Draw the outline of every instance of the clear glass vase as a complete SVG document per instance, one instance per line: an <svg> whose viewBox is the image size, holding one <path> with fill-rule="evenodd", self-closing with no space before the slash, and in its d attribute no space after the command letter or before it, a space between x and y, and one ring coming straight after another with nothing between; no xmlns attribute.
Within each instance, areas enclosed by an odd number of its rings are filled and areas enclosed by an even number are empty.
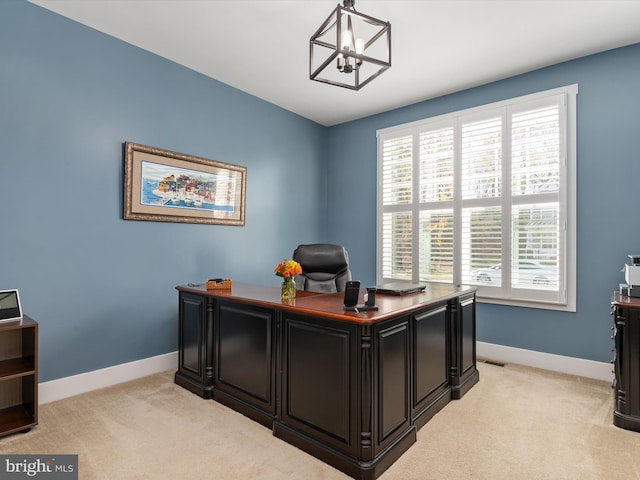
<svg viewBox="0 0 640 480"><path fill-rule="evenodd" d="M281 288L281 295L282 299L292 299L296 297L296 288L294 279L293 275L289 277L283 277L283 280Z"/></svg>

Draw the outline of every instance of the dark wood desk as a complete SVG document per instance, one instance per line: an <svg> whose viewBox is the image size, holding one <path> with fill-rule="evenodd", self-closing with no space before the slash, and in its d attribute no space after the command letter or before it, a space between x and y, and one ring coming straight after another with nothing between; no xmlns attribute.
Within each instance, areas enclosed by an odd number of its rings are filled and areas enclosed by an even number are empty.
<svg viewBox="0 0 640 480"><path fill-rule="evenodd" d="M614 362L615 381L614 388L614 408L613 421L614 425L626 429L640 432L640 298L626 296L614 291L611 301L614 324L615 355Z"/></svg>
<svg viewBox="0 0 640 480"><path fill-rule="evenodd" d="M279 288L234 285L230 292L207 291L204 287L179 286L179 364L175 377L176 383L205 398L212 398L271 428L275 435L355 478L375 479L416 441L416 431L451 400L461 398L478 380L475 349L475 288L430 284L424 292L400 297L377 294L376 300L379 310L359 313L343 311L343 294L318 294L299 292L295 300L283 304Z"/></svg>

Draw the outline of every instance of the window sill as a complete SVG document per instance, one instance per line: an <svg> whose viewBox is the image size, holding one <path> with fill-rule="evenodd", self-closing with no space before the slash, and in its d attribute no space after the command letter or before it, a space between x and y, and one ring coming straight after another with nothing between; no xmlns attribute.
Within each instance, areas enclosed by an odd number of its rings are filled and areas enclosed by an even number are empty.
<svg viewBox="0 0 640 480"><path fill-rule="evenodd" d="M552 310L570 312L576 312L575 302L564 304L542 301L515 299L507 299L483 296L478 292L476 296L476 302L483 303L500 305L527 308L532 308L548 310Z"/></svg>

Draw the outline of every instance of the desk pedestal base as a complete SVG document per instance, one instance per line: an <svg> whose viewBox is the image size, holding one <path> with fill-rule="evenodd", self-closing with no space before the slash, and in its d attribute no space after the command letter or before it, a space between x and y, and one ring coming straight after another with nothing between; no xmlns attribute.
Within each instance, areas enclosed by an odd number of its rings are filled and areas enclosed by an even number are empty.
<svg viewBox="0 0 640 480"><path fill-rule="evenodd" d="M387 469L406 451L417 441L416 428L412 426L394 443L386 450L373 460L368 462L358 461L339 452L331 449L311 438L276 421L273 426L273 432L275 436L325 462L355 479L366 480L373 480L378 477Z"/></svg>

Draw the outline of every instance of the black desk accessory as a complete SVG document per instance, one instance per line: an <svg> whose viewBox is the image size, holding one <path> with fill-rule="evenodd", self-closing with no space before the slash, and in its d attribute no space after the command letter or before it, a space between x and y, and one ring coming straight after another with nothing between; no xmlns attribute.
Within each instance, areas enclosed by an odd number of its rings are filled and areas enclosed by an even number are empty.
<svg viewBox="0 0 640 480"><path fill-rule="evenodd" d="M12 289L10 290L0 290L0 323L5 323L17 321L21 321L23 317L18 289Z"/></svg>
<svg viewBox="0 0 640 480"><path fill-rule="evenodd" d="M425 291L426 284L418 283L418 284L405 281L397 281L380 285L377 286L377 290L379 293L391 295L403 295Z"/></svg>
<svg viewBox="0 0 640 480"><path fill-rule="evenodd" d="M379 309L375 304L375 297L376 287L367 287L367 299L365 304L359 306L357 303L359 297L360 283L359 281L348 281L346 284L344 302L344 310L349 311L354 311L357 313L365 311L376 311Z"/></svg>

